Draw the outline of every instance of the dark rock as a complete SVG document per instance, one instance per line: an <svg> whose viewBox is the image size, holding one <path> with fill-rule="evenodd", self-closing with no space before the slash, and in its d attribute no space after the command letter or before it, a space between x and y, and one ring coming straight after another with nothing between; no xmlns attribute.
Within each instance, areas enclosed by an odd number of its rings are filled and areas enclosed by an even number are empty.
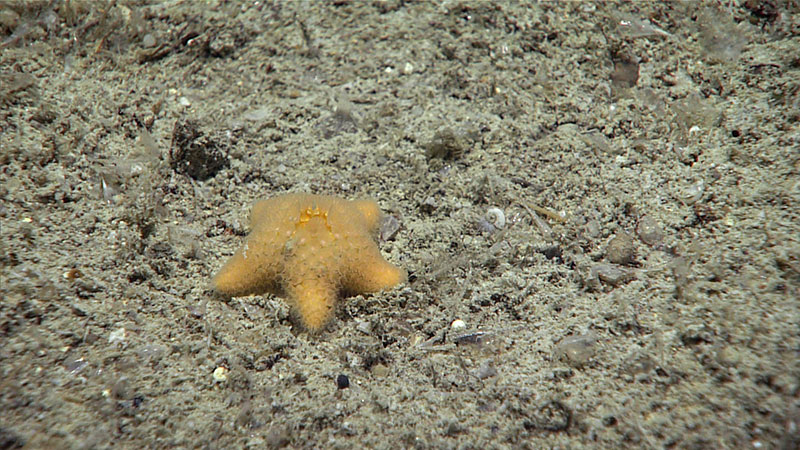
<svg viewBox="0 0 800 450"><path fill-rule="evenodd" d="M199 181L204 181L214 176L222 169L228 166L229 162L227 157L222 150L219 142L206 136L193 121L177 122L173 130L172 145L170 152L170 166L177 172L188 176Z"/></svg>

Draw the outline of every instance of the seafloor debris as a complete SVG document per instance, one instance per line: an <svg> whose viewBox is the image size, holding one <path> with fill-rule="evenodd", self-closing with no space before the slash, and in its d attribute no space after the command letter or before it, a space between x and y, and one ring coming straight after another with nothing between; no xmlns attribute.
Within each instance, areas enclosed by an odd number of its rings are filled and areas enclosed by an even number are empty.
<svg viewBox="0 0 800 450"><path fill-rule="evenodd" d="M560 359L575 367L579 367L585 365L594 355L596 351L596 344L597 340L594 334L590 333L582 335L566 337L555 347L554 352L555 358Z"/></svg>
<svg viewBox="0 0 800 450"><path fill-rule="evenodd" d="M613 238L608 243L606 251L606 256L609 261L615 264L625 265L629 265L633 263L635 259L635 248L633 240L629 233L620 232Z"/></svg>
<svg viewBox="0 0 800 450"><path fill-rule="evenodd" d="M450 128L446 128L437 132L431 141L426 145L426 154L428 158L453 159L459 159L466 151L466 145L463 139L459 136Z"/></svg>
<svg viewBox="0 0 800 450"><path fill-rule="evenodd" d="M617 23L617 30L619 34L625 37L634 38L658 36L667 37L672 35L664 30L653 24L647 19L641 19L626 15L619 16Z"/></svg>
<svg viewBox="0 0 800 450"><path fill-rule="evenodd" d="M173 132L172 145L170 152L170 165L177 172L187 175L196 180L203 181L215 176L220 170L228 166L229 162L227 157L222 151L218 142L204 135L195 122L191 121L176 122Z"/></svg>
<svg viewBox="0 0 800 450"><path fill-rule="evenodd" d="M658 245L664 238L664 234L662 229L656 220L650 216L646 215L640 218L636 230L639 237L645 244L652 245Z"/></svg>

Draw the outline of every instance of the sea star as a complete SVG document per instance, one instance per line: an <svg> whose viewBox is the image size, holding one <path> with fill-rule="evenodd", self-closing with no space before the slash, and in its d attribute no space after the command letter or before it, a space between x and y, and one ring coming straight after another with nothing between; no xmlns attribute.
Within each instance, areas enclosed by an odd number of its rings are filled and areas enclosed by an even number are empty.
<svg viewBox="0 0 800 450"><path fill-rule="evenodd" d="M406 280L406 272L385 261L372 237L380 221L381 214L377 204L371 200L350 201L331 196L304 194L287 194L254 203L251 219L251 232L242 248L238 250L213 279L215 291L227 296L239 296L268 293L286 297L299 314L304 325L312 332L319 330L328 322L339 294L353 295L376 292L396 285Z"/></svg>

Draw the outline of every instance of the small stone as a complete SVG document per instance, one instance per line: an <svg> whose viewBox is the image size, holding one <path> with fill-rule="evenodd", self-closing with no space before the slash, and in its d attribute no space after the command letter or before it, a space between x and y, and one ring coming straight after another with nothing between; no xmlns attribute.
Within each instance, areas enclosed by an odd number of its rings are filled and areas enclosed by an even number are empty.
<svg viewBox="0 0 800 450"><path fill-rule="evenodd" d="M614 264L629 265L634 262L635 254L635 248L633 240L629 234L624 232L620 232L609 243L607 247L607 259Z"/></svg>
<svg viewBox="0 0 800 450"><path fill-rule="evenodd" d="M62 275L63 278L71 281L81 277L83 275L82 274L78 269L74 268L64 272Z"/></svg>
<svg viewBox="0 0 800 450"><path fill-rule="evenodd" d="M741 362L743 358L742 353L737 350L735 346L726 346L717 353L717 361L722 365L726 367L737 367Z"/></svg>
<svg viewBox="0 0 800 450"><path fill-rule="evenodd" d="M9 8L0 10L0 30L5 30L9 32L16 29L18 25L20 17L17 13Z"/></svg>
<svg viewBox="0 0 800 450"><path fill-rule="evenodd" d="M337 388L341 390L342 389L344 389L349 388L350 384L349 378L345 375L343 374L339 374L336 379Z"/></svg>
<svg viewBox="0 0 800 450"><path fill-rule="evenodd" d="M224 57L230 55L236 49L236 36L232 33L228 31L223 31L218 34L211 37L208 44L208 51L211 56L220 57Z"/></svg>
<svg viewBox="0 0 800 450"><path fill-rule="evenodd" d="M361 332L367 335L371 334L373 329L372 325L370 322L366 321L361 321L356 325L356 329Z"/></svg>
<svg viewBox="0 0 800 450"><path fill-rule="evenodd" d="M130 383L128 377L122 376L113 384L110 390L110 397L116 399L120 400L129 399L131 396L131 392Z"/></svg>
<svg viewBox="0 0 800 450"><path fill-rule="evenodd" d="M82 371L86 367L90 364L82 357L78 358L68 358L64 363L64 367L71 375L75 375Z"/></svg>
<svg viewBox="0 0 800 450"><path fill-rule="evenodd" d="M255 448L263 448L276 449L285 447L291 442L291 436L288 428L277 426L268 430L265 436L265 441L263 446L252 447Z"/></svg>
<svg viewBox="0 0 800 450"><path fill-rule="evenodd" d="M680 193L680 200L687 205L692 205L701 199L705 191L705 184L702 180L689 186L684 188Z"/></svg>
<svg viewBox="0 0 800 450"><path fill-rule="evenodd" d="M481 365L476 374L479 379L483 380L497 375L498 372L491 362L492 361L486 361Z"/></svg>
<svg viewBox="0 0 800 450"><path fill-rule="evenodd" d="M436 200L431 196L429 196L421 203L420 208L421 211L426 214L429 214L436 210L437 206L438 206Z"/></svg>
<svg viewBox="0 0 800 450"><path fill-rule="evenodd" d="M574 367L579 367L584 365L594 356L596 349L596 337L591 333L585 335L571 336L563 339L555 348L554 353L557 358L564 360Z"/></svg>
<svg viewBox="0 0 800 450"><path fill-rule="evenodd" d="M156 44L156 40L154 36L152 34L148 33L142 39L142 46L145 48L151 48L155 46Z"/></svg>
<svg viewBox="0 0 800 450"><path fill-rule="evenodd" d="M382 364L376 364L376 365L372 367L371 371L374 376L380 378L385 378L389 373L389 368L386 366Z"/></svg>
<svg viewBox="0 0 800 450"><path fill-rule="evenodd" d="M600 236L601 227L598 221L593 219L593 220L588 221L584 227L585 232L588 237L593 238Z"/></svg>
<svg viewBox="0 0 800 450"><path fill-rule="evenodd" d="M649 216L645 215L639 219L639 222L637 228L637 233L640 239L647 245L657 245L663 240L664 234L662 229L656 220Z"/></svg>
<svg viewBox="0 0 800 450"><path fill-rule="evenodd" d="M126 337L126 332L125 328L120 328L110 333L108 342L111 344L124 344Z"/></svg>
<svg viewBox="0 0 800 450"><path fill-rule="evenodd" d="M592 268L592 278L596 277L596 278L605 283L615 286L617 286L630 279L631 273L627 270L618 266L610 264L601 264Z"/></svg>

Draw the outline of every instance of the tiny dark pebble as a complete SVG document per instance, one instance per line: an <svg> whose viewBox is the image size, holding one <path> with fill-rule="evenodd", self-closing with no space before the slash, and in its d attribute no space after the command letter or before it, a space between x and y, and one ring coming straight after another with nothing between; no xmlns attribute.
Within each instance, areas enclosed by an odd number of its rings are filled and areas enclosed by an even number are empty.
<svg viewBox="0 0 800 450"><path fill-rule="evenodd" d="M339 374L336 379L336 382L338 389L345 389L349 387L350 385L349 379L346 375L342 374Z"/></svg>
<svg viewBox="0 0 800 450"><path fill-rule="evenodd" d="M133 407L139 408L137 407L141 406L145 399L144 398L142 395L138 395L133 398L132 403Z"/></svg>
<svg viewBox="0 0 800 450"><path fill-rule="evenodd" d="M561 261L563 253L561 248L557 245L553 245L535 250L540 253L550 260Z"/></svg>

